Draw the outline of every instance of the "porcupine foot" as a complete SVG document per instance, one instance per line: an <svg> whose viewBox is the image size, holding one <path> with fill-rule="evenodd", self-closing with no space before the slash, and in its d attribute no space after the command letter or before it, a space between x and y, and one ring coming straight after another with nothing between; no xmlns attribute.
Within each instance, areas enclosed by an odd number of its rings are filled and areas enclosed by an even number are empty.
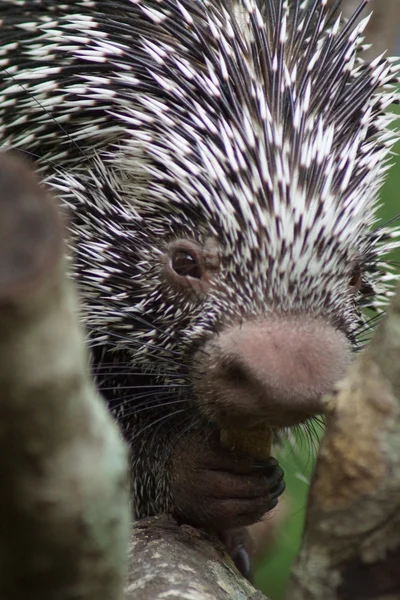
<svg viewBox="0 0 400 600"><path fill-rule="evenodd" d="M274 508L285 488L283 471L276 460L271 457L265 461L254 460L250 457L237 454L222 447L217 439L210 437L208 441L200 438L184 439L175 449L172 470L172 490L175 515L182 521L216 532L227 546L228 550L240 572L249 579L251 572L251 559L244 527L260 520L263 515Z"/></svg>

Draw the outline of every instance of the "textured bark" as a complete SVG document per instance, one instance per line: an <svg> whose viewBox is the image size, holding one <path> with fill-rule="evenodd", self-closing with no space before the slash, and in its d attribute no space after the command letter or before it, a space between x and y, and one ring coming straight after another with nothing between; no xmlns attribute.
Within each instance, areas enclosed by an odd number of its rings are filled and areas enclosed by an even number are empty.
<svg viewBox="0 0 400 600"><path fill-rule="evenodd" d="M184 600L267 600L263 594L255 590L253 586L239 574L219 540L203 532L186 525L179 526L172 518L164 515L140 521L135 527L130 551L130 566L127 586L125 592L125 600L161 600L165 598Z"/></svg>
<svg viewBox="0 0 400 600"><path fill-rule="evenodd" d="M366 351L353 363L346 378L338 387L336 395L327 399L327 430L321 446L310 493L303 546L294 569L288 600L368 600L386 600L400 598L400 336L400 289L388 313Z"/></svg>
<svg viewBox="0 0 400 600"><path fill-rule="evenodd" d="M122 597L128 539L129 521L126 449L116 427L88 377L87 359L83 336L77 321L76 300L71 283L66 280L63 262L62 223L53 200L39 187L29 169L17 159L3 153L0 157L0 512L0 597L5 600L95 600L104 599L117 600Z"/></svg>

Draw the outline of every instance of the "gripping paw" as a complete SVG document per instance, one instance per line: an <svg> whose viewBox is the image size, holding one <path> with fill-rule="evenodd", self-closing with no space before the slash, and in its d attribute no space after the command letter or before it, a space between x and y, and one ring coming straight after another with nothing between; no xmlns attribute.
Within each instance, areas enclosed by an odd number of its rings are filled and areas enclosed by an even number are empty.
<svg viewBox="0 0 400 600"><path fill-rule="evenodd" d="M172 472L172 493L176 516L186 522L205 528L209 528L217 532L252 524L277 505L278 498L285 489L283 471L274 457L262 462L229 451L214 440L192 439L181 443L175 449Z"/></svg>

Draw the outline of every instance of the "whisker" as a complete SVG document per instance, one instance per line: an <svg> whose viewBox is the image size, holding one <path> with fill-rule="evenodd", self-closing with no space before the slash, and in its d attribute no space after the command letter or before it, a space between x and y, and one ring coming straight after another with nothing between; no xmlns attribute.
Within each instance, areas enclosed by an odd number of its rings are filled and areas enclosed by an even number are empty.
<svg viewBox="0 0 400 600"><path fill-rule="evenodd" d="M102 387L101 389L102 391L119 390L127 390L142 389L146 387L154 389L164 389L168 386L168 389L179 389L192 387L187 384L173 385L161 385L163 384L157 385L152 384L147 386L139 385L134 385L120 386L122 385L107 387Z"/></svg>
<svg viewBox="0 0 400 600"><path fill-rule="evenodd" d="M126 406L133 403L133 401L137 402L137 400L142 400L147 399L146 402L155 399L154 392L148 391L141 394L129 395L125 395L117 397L114 402L114 398L108 403L111 405L112 411L123 406ZM166 391L157 395L157 398L160 399L164 397L170 397L171 395L166 389Z"/></svg>
<svg viewBox="0 0 400 600"><path fill-rule="evenodd" d="M141 408L133 407L131 411L124 412L124 417L135 416L143 413L150 410L154 410L156 407L160 409L169 406L180 404L184 404L187 402L184 400L173 400L173 401L157 403L153 404L149 406L145 406Z"/></svg>
<svg viewBox="0 0 400 600"><path fill-rule="evenodd" d="M187 409L180 409L178 410L167 414L152 422L148 424L144 427L135 432L131 439L133 440L139 437L146 431L150 428L152 428L157 424L162 422L168 419L171 419L179 414L185 413Z"/></svg>

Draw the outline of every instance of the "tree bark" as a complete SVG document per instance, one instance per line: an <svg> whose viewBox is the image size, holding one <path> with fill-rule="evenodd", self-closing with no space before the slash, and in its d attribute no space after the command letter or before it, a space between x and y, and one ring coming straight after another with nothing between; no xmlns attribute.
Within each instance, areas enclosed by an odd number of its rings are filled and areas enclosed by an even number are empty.
<svg viewBox="0 0 400 600"><path fill-rule="evenodd" d="M265 600L265 596L240 575L220 541L215 537L187 525L178 525L170 516L162 515L141 521L135 526L130 549L129 570L128 580L125 591L125 600L161 600L165 598L172 598L182 600Z"/></svg>
<svg viewBox="0 0 400 600"><path fill-rule="evenodd" d="M0 512L0 598L7 600L117 600L122 598L127 559L129 520L126 449L118 430L89 379L84 339L78 323L76 298L70 282L66 280L63 255L63 225L54 202L37 183L30 170L16 158L3 153L0 157Z"/></svg>

